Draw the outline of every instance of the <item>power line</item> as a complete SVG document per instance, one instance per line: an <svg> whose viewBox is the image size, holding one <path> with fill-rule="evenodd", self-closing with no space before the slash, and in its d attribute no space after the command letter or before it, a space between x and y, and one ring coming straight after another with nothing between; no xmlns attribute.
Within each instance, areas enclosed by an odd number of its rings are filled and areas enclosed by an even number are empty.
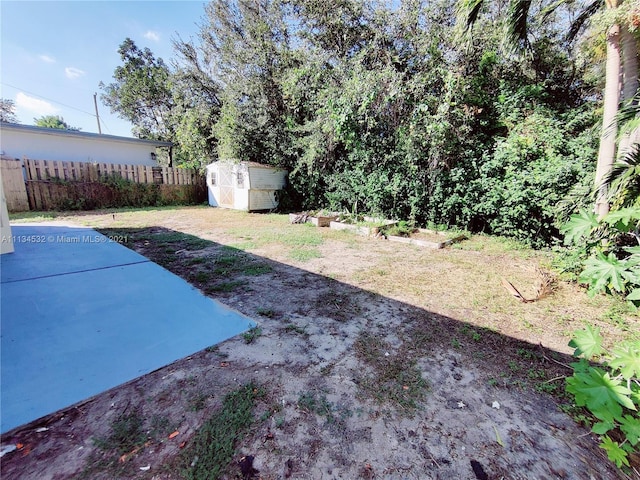
<svg viewBox="0 0 640 480"><path fill-rule="evenodd" d="M0 82L1 84L15 89L23 92L37 97L66 107L80 112L91 116L95 118L97 116L94 114L80 109L49 98L23 89L10 84L4 82Z"/></svg>

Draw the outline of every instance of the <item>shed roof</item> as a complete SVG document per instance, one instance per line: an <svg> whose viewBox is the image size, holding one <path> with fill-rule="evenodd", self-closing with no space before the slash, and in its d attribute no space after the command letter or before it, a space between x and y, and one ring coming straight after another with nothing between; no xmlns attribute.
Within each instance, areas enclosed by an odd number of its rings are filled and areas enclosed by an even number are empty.
<svg viewBox="0 0 640 480"><path fill-rule="evenodd" d="M40 134L76 138L81 138L91 140L97 139L117 142L143 144L158 147L169 147L174 144L170 142L162 141L110 135L76 131L58 129L11 123L4 122L0 122L0 131L9 130L38 133Z"/></svg>
<svg viewBox="0 0 640 480"><path fill-rule="evenodd" d="M239 161L231 159L221 159L211 163L214 164L222 163L225 164L232 164L245 165L250 167L265 168L281 170L284 170L284 168L252 161Z"/></svg>

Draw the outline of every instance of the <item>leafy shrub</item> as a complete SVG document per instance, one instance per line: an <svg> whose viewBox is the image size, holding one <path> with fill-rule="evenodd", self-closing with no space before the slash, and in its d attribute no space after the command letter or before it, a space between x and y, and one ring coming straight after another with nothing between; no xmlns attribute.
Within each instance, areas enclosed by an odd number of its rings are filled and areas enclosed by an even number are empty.
<svg viewBox="0 0 640 480"><path fill-rule="evenodd" d="M590 296L602 292L609 294L625 294L627 301L640 302L640 243L640 207L628 207L618 210L612 211L599 220L593 213L584 211L572 217L562 228L566 243L576 245L586 251L589 256L582 264L582 270L578 278L580 282L588 285Z"/></svg>
<svg viewBox="0 0 640 480"><path fill-rule="evenodd" d="M640 432L640 419L637 414L640 403L640 342L626 342L615 347L609 352L602 347L603 339L598 328L588 327L584 330L575 332L569 345L575 349L574 356L580 357L580 361L572 364L575 373L568 378L566 390L574 397L576 405L587 409L596 420L591 426L592 431L600 436L601 441L600 446L606 451L608 458L619 467L630 467L630 454L639 452ZM604 355L605 359L599 367L591 366L588 361Z"/></svg>

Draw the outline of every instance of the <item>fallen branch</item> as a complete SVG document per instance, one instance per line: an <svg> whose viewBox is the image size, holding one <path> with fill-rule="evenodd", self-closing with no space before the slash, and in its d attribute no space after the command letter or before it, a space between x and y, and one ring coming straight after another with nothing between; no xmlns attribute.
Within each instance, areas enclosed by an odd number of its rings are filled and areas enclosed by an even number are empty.
<svg viewBox="0 0 640 480"><path fill-rule="evenodd" d="M528 299L523 296L510 282L503 278L502 279L502 284L505 289L518 300L524 303L530 303L534 301L535 300Z"/></svg>

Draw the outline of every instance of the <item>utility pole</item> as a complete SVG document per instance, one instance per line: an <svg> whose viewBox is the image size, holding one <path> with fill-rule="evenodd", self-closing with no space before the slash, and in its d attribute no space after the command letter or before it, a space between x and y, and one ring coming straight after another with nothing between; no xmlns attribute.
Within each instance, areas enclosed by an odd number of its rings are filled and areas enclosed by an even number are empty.
<svg viewBox="0 0 640 480"><path fill-rule="evenodd" d="M97 103L97 93L94 93L93 100L94 98L94 104L95 108L96 116L98 127L99 134L102 134L101 129L100 121Z"/></svg>

